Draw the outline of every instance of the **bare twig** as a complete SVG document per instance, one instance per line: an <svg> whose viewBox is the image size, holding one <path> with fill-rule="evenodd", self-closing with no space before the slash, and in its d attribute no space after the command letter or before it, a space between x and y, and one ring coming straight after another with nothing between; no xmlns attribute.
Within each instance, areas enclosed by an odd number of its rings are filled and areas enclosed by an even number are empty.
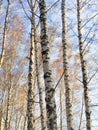
<svg viewBox="0 0 98 130"><path fill-rule="evenodd" d="M79 79L77 77L75 78L83 84L83 82Z"/></svg>
<svg viewBox="0 0 98 130"><path fill-rule="evenodd" d="M58 0L53 4L52 4L50 8L47 9L46 13L54 7L60 0Z"/></svg>
<svg viewBox="0 0 98 130"><path fill-rule="evenodd" d="M98 69L90 78L88 82L89 85L90 82L95 76L98 72Z"/></svg>
<svg viewBox="0 0 98 130"><path fill-rule="evenodd" d="M28 15L23 4L22 0L20 0L20 4L21 4L24 12L26 16L30 21L31 19Z"/></svg>
<svg viewBox="0 0 98 130"><path fill-rule="evenodd" d="M55 90L56 89L60 82L64 74L64 72L63 72L60 78L55 86Z"/></svg>
<svg viewBox="0 0 98 130"><path fill-rule="evenodd" d="M87 22L82 25L81 29L87 25L90 21L98 15L98 13L96 13L96 14L87 20Z"/></svg>

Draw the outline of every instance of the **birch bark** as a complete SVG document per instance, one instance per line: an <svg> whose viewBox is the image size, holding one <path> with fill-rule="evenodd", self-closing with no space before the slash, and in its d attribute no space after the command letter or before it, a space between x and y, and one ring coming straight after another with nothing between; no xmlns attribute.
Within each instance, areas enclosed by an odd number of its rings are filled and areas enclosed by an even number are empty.
<svg viewBox="0 0 98 130"><path fill-rule="evenodd" d="M66 23L65 16L66 18L65 13L65 0L62 0L61 8L62 14L62 38L63 52L63 61L64 75L65 89L66 104L66 110L67 124L67 130L74 130L73 116L72 111L72 102L71 98L72 94L71 96L71 90L69 84L69 78L68 63L68 57L67 48L66 33Z"/></svg>
<svg viewBox="0 0 98 130"><path fill-rule="evenodd" d="M40 106L41 118L41 122L42 130L46 130L45 116L44 113L44 105L43 98L42 87L40 81L40 75L38 61L38 59L37 52L38 54L37 49L37 44L35 41L35 55L36 69L37 82L39 93L39 102Z"/></svg>
<svg viewBox="0 0 98 130"><path fill-rule="evenodd" d="M42 56L43 66L44 74L45 90L46 96L45 101L46 99L46 103L47 119L47 129L50 130L57 130L57 125L56 118L57 120L56 109L56 105L54 96L55 92L55 89L53 88L52 79L52 75L50 67L50 59L49 48L49 44L47 32L46 17L46 8L45 1L43 0L39 0L40 17L41 35L41 40Z"/></svg>
<svg viewBox="0 0 98 130"><path fill-rule="evenodd" d="M34 115L34 94L35 80L34 69L35 55L35 19L34 12L34 8L32 8L32 13L31 28L31 41L30 56L29 67L28 82L28 88L29 86L28 91L28 98L27 111L27 115L28 119L27 124L27 130L34 130L35 129L34 122L35 124Z"/></svg>
<svg viewBox="0 0 98 130"><path fill-rule="evenodd" d="M84 59L83 52L83 45L82 38L81 25L80 10L80 0L77 0L77 13L78 27L78 34L79 46L80 58L81 62L82 76L83 81L84 93L84 94L85 109L87 110L85 110L86 116L86 124L87 130L92 130L91 115L90 104L88 90L88 83L87 78L88 80L86 69L86 63Z"/></svg>

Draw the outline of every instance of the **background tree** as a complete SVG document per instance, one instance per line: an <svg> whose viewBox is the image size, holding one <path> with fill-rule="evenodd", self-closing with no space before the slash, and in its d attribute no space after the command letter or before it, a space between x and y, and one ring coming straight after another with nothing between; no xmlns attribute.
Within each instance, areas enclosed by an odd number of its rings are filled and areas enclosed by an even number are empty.
<svg viewBox="0 0 98 130"><path fill-rule="evenodd" d="M72 96L70 87L69 86L69 78L68 63L68 56L67 52L68 48L67 48L66 33L66 25L65 16L66 18L65 13L65 0L62 0L61 8L62 10L62 37L63 51L63 61L64 75L65 89L66 104L66 109L67 123L67 129L70 130L74 130L73 118L72 111L72 100L71 97L72 99L71 95Z"/></svg>

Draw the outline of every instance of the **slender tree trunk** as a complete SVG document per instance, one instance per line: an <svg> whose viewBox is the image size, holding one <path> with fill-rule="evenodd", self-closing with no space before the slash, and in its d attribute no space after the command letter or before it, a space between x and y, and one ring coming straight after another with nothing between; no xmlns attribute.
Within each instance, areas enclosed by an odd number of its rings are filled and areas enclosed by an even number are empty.
<svg viewBox="0 0 98 130"><path fill-rule="evenodd" d="M43 98L42 87L40 81L40 75L38 61L38 59L37 52L38 54L37 49L37 43L35 43L35 56L36 68L37 82L38 87L39 91L39 98L40 106L41 118L41 122L42 130L46 130L45 116L44 113L44 105Z"/></svg>
<svg viewBox="0 0 98 130"><path fill-rule="evenodd" d="M62 37L63 51L63 60L64 74L65 89L66 90L65 94L66 98L66 109L67 123L67 130L74 130L73 116L72 111L72 102L71 98L72 94L71 96L71 90L69 84L69 76L68 72L69 74L68 67L68 58L67 49L66 34L66 28L65 13L65 0L62 0L61 8L62 12Z"/></svg>
<svg viewBox="0 0 98 130"><path fill-rule="evenodd" d="M10 2L11 1L7 0L8 4L7 6L5 19L4 28L3 39L2 44L2 48L0 58L0 67L1 67L4 60L5 54L6 40L7 29L8 27L7 28L8 22L8 14L10 6Z"/></svg>
<svg viewBox="0 0 98 130"><path fill-rule="evenodd" d="M2 91L3 95L2 93L2 99L0 111L0 130L2 130L2 120L4 113L4 109L5 103L4 105L5 96L5 92L6 82L4 87L3 85L3 91L2 89L3 93ZM5 65L3 69L4 69L4 81L6 81L7 71L7 63L5 63Z"/></svg>
<svg viewBox="0 0 98 130"><path fill-rule="evenodd" d="M88 80L87 76L86 67L86 63L84 59L83 52L83 44L82 40L81 25L80 10L80 2L81 1L77 0L77 13L78 27L78 34L79 46L80 58L81 62L82 76L83 80L84 92L84 96L85 106L86 112L85 110L86 116L86 124L87 130L92 130L91 115L90 104L88 90L88 85L87 78Z"/></svg>
<svg viewBox="0 0 98 130"><path fill-rule="evenodd" d="M32 13L31 28L31 41L30 56L29 68L28 81L28 88L29 86L28 91L28 98L27 113L28 118L27 125L27 130L34 130L35 129L34 122L35 124L34 115L34 90L35 80L34 82L35 77L34 72L34 68L35 54L35 49L34 51L35 47L35 23L34 19L35 20L34 15L33 11L34 13L34 8L32 8Z"/></svg>
<svg viewBox="0 0 98 130"><path fill-rule="evenodd" d="M82 121L83 113L84 99L85 98L82 98L82 105L80 117L80 121L78 130L81 130Z"/></svg>
<svg viewBox="0 0 98 130"><path fill-rule="evenodd" d="M50 61L49 48L49 44L47 32L46 17L46 8L45 1L43 0L39 0L40 15L40 19L41 33L41 40L42 56L43 66L44 74L45 90L46 96L45 101L46 99L46 103L47 119L47 129L50 130L57 130L57 121L56 108L55 97L54 99L55 89L53 88L52 79L52 75L50 67Z"/></svg>
<svg viewBox="0 0 98 130"><path fill-rule="evenodd" d="M10 74L10 85L8 89L8 94L7 107L6 117L5 126L5 130L10 130L10 113L11 99L11 94L12 84L12 80L11 71Z"/></svg>
<svg viewBox="0 0 98 130"><path fill-rule="evenodd" d="M62 130L63 126L62 128L62 93L60 88L60 130Z"/></svg>
<svg viewBox="0 0 98 130"><path fill-rule="evenodd" d="M2 100L0 110L0 130L2 130L2 120L4 108L4 95L5 91L3 92L1 93L3 93L2 96Z"/></svg>

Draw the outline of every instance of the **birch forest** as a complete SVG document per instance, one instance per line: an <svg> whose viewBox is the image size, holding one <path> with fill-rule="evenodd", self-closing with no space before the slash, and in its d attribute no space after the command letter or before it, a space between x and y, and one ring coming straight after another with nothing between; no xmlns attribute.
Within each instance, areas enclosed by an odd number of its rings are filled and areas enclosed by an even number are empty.
<svg viewBox="0 0 98 130"><path fill-rule="evenodd" d="M98 0L0 0L0 130L98 130Z"/></svg>

